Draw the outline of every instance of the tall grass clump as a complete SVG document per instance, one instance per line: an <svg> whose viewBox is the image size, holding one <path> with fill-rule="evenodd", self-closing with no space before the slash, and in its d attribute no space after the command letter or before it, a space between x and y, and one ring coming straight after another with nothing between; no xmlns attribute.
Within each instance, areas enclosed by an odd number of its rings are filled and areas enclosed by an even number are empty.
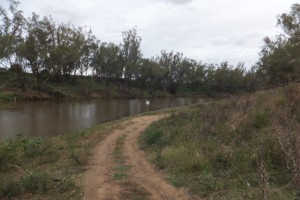
<svg viewBox="0 0 300 200"><path fill-rule="evenodd" d="M211 199L292 199L296 197L300 187L300 85L296 84L285 87L266 91L260 91L254 94L250 94L183 110L176 113L167 118L154 123L141 135L140 142L143 149L150 153L153 161L159 168L163 168L168 174L168 180L176 186L185 186L193 193Z"/></svg>

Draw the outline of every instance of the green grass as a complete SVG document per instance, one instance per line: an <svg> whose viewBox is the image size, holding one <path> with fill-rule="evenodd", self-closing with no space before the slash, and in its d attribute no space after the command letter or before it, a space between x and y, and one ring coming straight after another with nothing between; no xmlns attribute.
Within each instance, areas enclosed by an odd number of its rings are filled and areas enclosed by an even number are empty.
<svg viewBox="0 0 300 200"><path fill-rule="evenodd" d="M82 183L83 173L86 169L88 158L94 145L104 138L105 135L119 124L120 120L103 124L93 128L64 135L48 138L40 138L24 136L20 135L12 139L0 141L0 199L83 199L83 190Z"/></svg>
<svg viewBox="0 0 300 200"><path fill-rule="evenodd" d="M125 160L123 149L124 142L126 138L126 135L120 135L116 142L116 145L113 152L113 158L116 164L113 170L113 174L112 176L113 180L119 180L117 181L123 180L127 178L127 173L130 168L130 166L126 165Z"/></svg>
<svg viewBox="0 0 300 200"><path fill-rule="evenodd" d="M188 107L171 113L170 117L154 123L140 136L140 147L150 154L151 161L167 173L167 180L175 186L188 188L191 193L210 199L263 199L263 188L267 191L265 197L272 199L293 199L299 190L299 184L297 174L300 170L297 164L300 160L299 152L300 132L300 84L287 87L229 99L195 107ZM265 163L264 168L261 168L261 163ZM267 183L263 182L263 178L267 180Z"/></svg>

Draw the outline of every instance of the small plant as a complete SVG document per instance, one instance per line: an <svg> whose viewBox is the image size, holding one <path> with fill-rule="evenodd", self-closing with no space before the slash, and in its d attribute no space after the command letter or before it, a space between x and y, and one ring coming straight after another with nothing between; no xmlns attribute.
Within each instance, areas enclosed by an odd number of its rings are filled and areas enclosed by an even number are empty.
<svg viewBox="0 0 300 200"><path fill-rule="evenodd" d="M18 148L15 143L11 140L8 140L10 141L0 144L0 172L4 172L8 169L9 165L13 163L15 159L17 152L17 148Z"/></svg>
<svg viewBox="0 0 300 200"><path fill-rule="evenodd" d="M252 124L256 129L260 129L264 127L268 124L270 120L270 116L268 112L262 110L258 110L260 111L257 111L253 114L252 119Z"/></svg>
<svg viewBox="0 0 300 200"><path fill-rule="evenodd" d="M4 198L8 198L9 199L13 197L19 196L22 192L22 187L20 183L16 180L14 179L10 179L1 177L0 186L0 199Z"/></svg>
<svg viewBox="0 0 300 200"><path fill-rule="evenodd" d="M153 128L148 129L146 133L145 131L144 137L144 141L147 145L151 146L149 145L153 145L155 144L160 145L161 141L161 140L163 133L162 131L153 127Z"/></svg>
<svg viewBox="0 0 300 200"><path fill-rule="evenodd" d="M34 193L40 193L44 194L45 193L51 188L52 184L52 177L47 173L38 171L34 171L34 172L27 173L23 178L22 176L22 184L24 188L27 192Z"/></svg>
<svg viewBox="0 0 300 200"><path fill-rule="evenodd" d="M41 156L43 153L43 145L45 144L45 140L41 138L33 138L25 136L22 136L20 140L21 144L23 144L24 154L25 157L29 158L33 158L39 156Z"/></svg>
<svg viewBox="0 0 300 200"><path fill-rule="evenodd" d="M197 182L201 188L203 195L206 195L216 190L217 188L218 183L217 180L212 174L205 171L204 171L197 177L196 178Z"/></svg>

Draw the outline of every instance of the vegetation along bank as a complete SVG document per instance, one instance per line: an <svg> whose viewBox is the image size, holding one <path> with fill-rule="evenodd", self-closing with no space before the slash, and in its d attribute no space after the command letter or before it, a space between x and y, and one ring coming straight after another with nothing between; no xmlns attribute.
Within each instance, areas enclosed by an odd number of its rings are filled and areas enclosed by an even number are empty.
<svg viewBox="0 0 300 200"><path fill-rule="evenodd" d="M174 113L168 118L154 123L143 133L140 139L141 146L150 156L153 163L167 174L169 182L178 187L187 187L190 192L210 199L292 199L299 195L300 181L300 153L299 149L300 135L300 83L290 86L259 92L252 94L190 108Z"/></svg>

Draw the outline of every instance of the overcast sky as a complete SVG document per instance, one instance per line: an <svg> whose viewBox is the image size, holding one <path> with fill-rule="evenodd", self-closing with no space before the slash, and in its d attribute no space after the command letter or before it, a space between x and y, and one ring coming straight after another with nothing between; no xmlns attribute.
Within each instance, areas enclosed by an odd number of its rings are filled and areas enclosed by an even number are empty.
<svg viewBox="0 0 300 200"><path fill-rule="evenodd" d="M96 36L103 42L112 42L119 44L122 39L122 32L136 26L139 34L142 38L142 51L145 57L150 57L158 55L162 49L182 52L187 57L202 61L204 63L219 63L225 61L235 65L240 61L245 63L248 69L257 61L260 48L263 44L263 38L268 35L272 37L281 32L280 28L276 26L276 17L283 12L289 12L291 4L298 2L294 0L178 0L47 0L21 0L20 9L24 11L25 16L30 16L33 11L42 16L51 15L56 22L70 22L77 26L81 26L86 25L91 28ZM0 0L2 5L7 0Z"/></svg>

